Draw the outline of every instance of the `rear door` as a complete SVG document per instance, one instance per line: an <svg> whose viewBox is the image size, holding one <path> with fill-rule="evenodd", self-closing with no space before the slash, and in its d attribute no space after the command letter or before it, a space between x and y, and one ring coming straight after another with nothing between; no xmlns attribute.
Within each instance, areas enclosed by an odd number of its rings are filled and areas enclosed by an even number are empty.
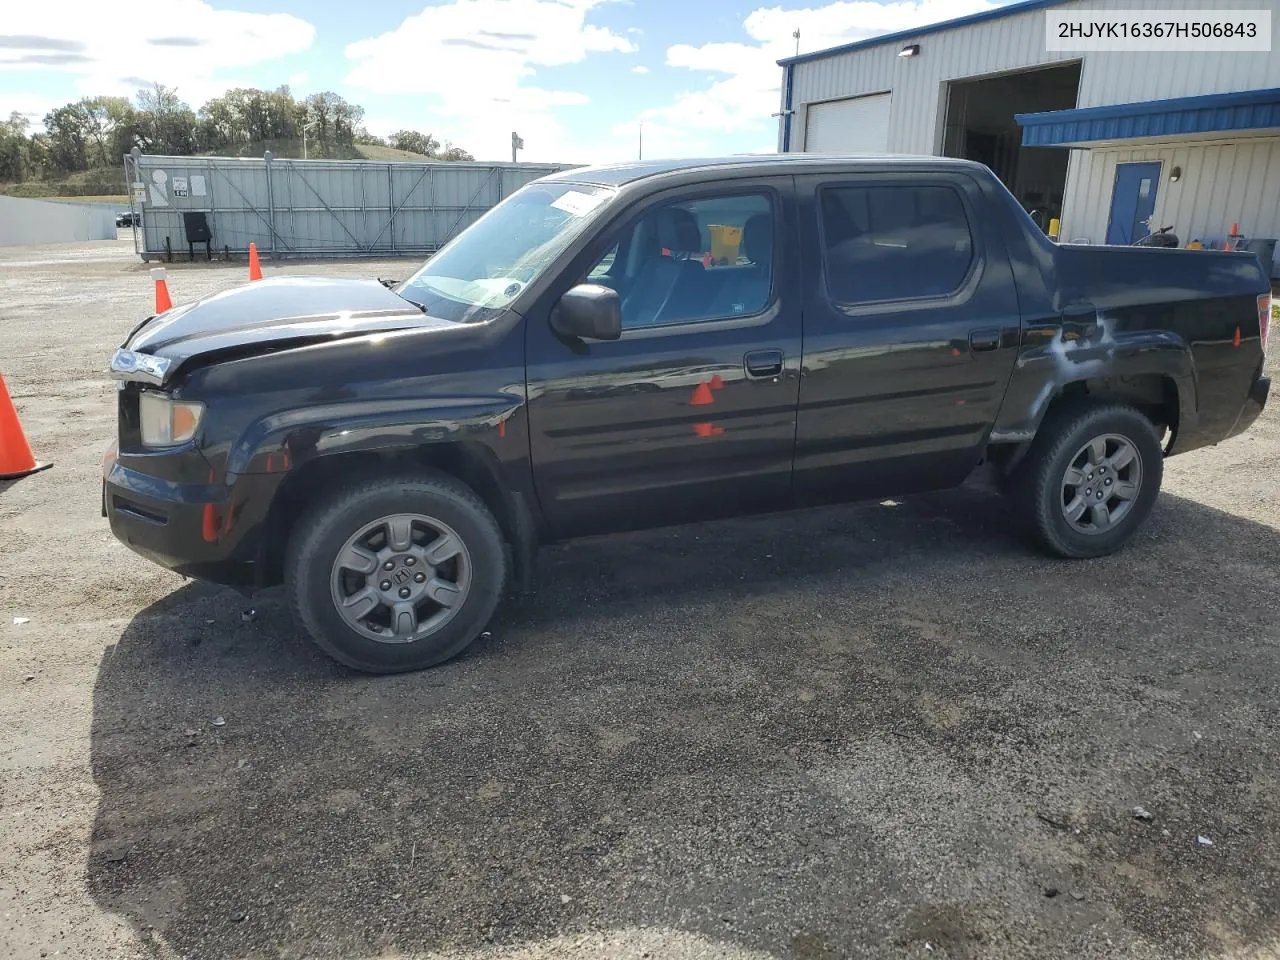
<svg viewBox="0 0 1280 960"><path fill-rule="evenodd" d="M800 361L801 307L793 181L779 176L681 188L644 199L623 213L577 260L525 321L532 461L539 502L556 536L571 536L781 508L789 499ZM623 301L623 334L614 342L566 342L552 331L547 318L557 297L582 280L613 286Z"/></svg>
<svg viewBox="0 0 1280 960"><path fill-rule="evenodd" d="M839 500L950 486L960 482L978 462L1012 372L1019 338L1018 303L1008 254L998 230L978 216L988 201L979 183L963 173L914 173L808 176L798 180L805 276L804 357L797 436L795 488L801 502Z"/></svg>

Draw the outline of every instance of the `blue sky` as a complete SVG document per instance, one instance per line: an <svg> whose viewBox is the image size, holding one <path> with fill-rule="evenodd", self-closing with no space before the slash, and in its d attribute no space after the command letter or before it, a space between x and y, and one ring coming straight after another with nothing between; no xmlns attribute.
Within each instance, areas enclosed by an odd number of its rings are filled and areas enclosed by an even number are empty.
<svg viewBox="0 0 1280 960"><path fill-rule="evenodd" d="M464 147L483 159L506 158L513 128L526 139L522 159L598 162L634 158L639 124L644 123L645 156L699 155L773 150L780 71L773 61L794 51L793 30L800 29L805 51L989 9L1005 0L839 0L827 4L768 0L767 4L678 0L225 0L171 0L122 15L119 7L96 0L71 0L45 5L10 0L0 24L0 115L17 109L37 121L49 108L90 93L133 94L144 79L175 86L194 109L232 85L272 87L288 83L298 96L329 88L364 106L369 130L382 135L401 127L423 130Z"/></svg>

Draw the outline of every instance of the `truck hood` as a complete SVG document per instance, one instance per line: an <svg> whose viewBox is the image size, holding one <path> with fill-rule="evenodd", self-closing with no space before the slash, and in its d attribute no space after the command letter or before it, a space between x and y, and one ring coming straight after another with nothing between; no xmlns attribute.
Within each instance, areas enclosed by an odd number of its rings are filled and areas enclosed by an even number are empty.
<svg viewBox="0 0 1280 960"><path fill-rule="evenodd" d="M449 321L430 317L376 280L340 279L313 277L279 277L253 282L179 306L153 317L134 330L121 349L125 352L163 357L173 369L189 358L210 353L263 346L294 346L334 339L416 327L454 327Z"/></svg>

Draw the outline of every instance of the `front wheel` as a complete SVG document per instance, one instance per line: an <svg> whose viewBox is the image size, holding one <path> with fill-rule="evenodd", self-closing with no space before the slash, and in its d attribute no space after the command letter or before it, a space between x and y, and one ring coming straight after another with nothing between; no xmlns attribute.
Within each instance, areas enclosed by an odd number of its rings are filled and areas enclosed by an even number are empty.
<svg viewBox="0 0 1280 960"><path fill-rule="evenodd" d="M443 662L464 650L483 630L502 595L506 572L504 542L497 522L479 497L465 485L442 473L367 480L339 491L312 507L297 523L286 555L286 583L300 621L317 644L337 661L364 672L391 673L418 670Z"/></svg>
<svg viewBox="0 0 1280 960"><path fill-rule="evenodd" d="M1163 452L1154 426L1141 412L1124 404L1073 406L1047 418L1010 486L1015 500L1043 546L1056 555L1071 558L1097 557L1116 551L1138 530L1150 512L1159 493L1163 472Z"/></svg>

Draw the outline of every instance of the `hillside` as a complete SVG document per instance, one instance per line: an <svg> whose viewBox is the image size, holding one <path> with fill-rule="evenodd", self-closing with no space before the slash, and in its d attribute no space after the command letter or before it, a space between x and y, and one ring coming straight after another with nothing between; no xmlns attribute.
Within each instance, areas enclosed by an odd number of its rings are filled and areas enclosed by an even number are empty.
<svg viewBox="0 0 1280 960"><path fill-rule="evenodd" d="M0 194L28 198L121 195L126 193L123 165L109 168L97 168L76 172L54 180L29 180L19 183L0 183Z"/></svg>
<svg viewBox="0 0 1280 960"><path fill-rule="evenodd" d="M427 159L422 155L408 151L400 150L392 147L372 144L356 144L355 148L360 154L362 158L373 161L393 162L403 161L408 162L422 162Z"/></svg>
<svg viewBox="0 0 1280 960"><path fill-rule="evenodd" d="M327 150L322 149L313 141L308 144L307 159L357 160L361 159L384 162L422 162L428 158L418 154L381 145L356 143L350 146L331 147ZM271 150L275 158L283 159L303 159L303 144L301 140L269 140L250 142L229 150L208 152L208 156L262 157L267 150Z"/></svg>
<svg viewBox="0 0 1280 960"><path fill-rule="evenodd" d="M96 168L78 172L54 180L30 180L19 183L0 183L0 195L31 198L58 197L122 196L126 194L123 165L106 168ZM313 148L308 150L309 159L366 160L380 162L424 162L427 158L419 154L376 144L356 144L352 146L335 148L331 157L319 156ZM250 143L234 151L212 152L209 156L261 157L268 148L278 159L302 159L302 141L281 140Z"/></svg>

